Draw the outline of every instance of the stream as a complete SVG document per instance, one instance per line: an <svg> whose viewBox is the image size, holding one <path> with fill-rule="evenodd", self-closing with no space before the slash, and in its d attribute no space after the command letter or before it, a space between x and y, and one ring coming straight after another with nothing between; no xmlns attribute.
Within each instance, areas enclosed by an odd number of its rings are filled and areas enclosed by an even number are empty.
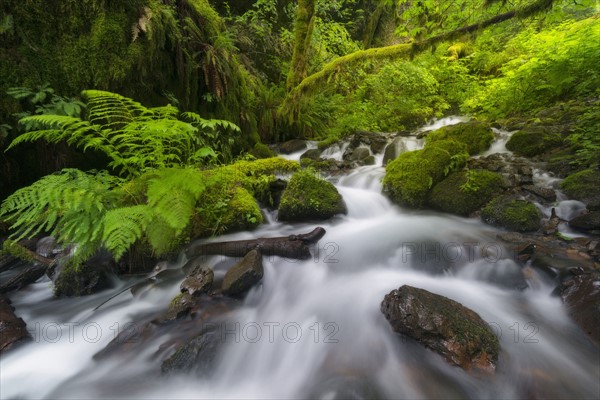
<svg viewBox="0 0 600 400"><path fill-rule="evenodd" d="M99 304L131 284L132 280L119 281L113 289L81 298L54 298L48 277L10 296L18 316L25 320L34 340L3 355L0 360L0 397L4 399L31 398L210 398L324 398L389 398L396 399L441 398L497 399L538 398L598 398L600 391L600 362L598 350L570 319L549 278L529 268L526 275L511 253L495 237L500 231L477 220L429 211L412 211L394 206L381 192L381 180L385 171L379 156L376 165L355 168L351 173L328 178L336 185L348 206L348 214L319 224L328 232L312 250L313 259L302 261L264 256L264 277L261 284L251 290L240 307L223 320L225 334L209 376L181 375L162 376L160 363L173 352L160 351L173 333L155 335L134 351L122 351L102 359L92 358L124 329L141 329L149 317L165 311L171 298L178 293L181 279L175 278L134 298L128 290L94 311ZM502 351L495 376L476 376L448 364L439 355L394 333L379 308L385 294L407 283L450 298L477 312L499 336ZM311 231L317 224L281 224L272 213L257 231L224 235L215 240L238 240L266 236L283 236ZM229 263L226 257L212 257L216 278L222 277ZM176 271L187 261L183 257L168 267ZM506 151L500 136L495 151ZM522 283L526 290L515 289Z"/></svg>

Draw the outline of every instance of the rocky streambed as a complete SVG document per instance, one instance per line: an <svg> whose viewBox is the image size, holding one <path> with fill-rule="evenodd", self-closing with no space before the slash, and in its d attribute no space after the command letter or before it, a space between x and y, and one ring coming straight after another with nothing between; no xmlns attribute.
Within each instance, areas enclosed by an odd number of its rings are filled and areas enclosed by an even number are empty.
<svg viewBox="0 0 600 400"><path fill-rule="evenodd" d="M546 173L542 162L520 157L506 148L509 131L487 128L482 144L475 147L456 145L456 137L469 136L460 126L455 137L450 127L437 134L441 144L419 154L432 168L421 168L432 180L426 189L405 190L408 182L393 188L381 186L385 168L408 151L422 149L427 140L408 133L384 134L359 132L348 141L319 150L315 143L293 142L283 148L290 158L326 172L327 185L301 173L281 188L279 209L263 209L267 222L253 232L233 233L199 243L196 248L222 247L220 251L181 254L178 259L162 262L154 272L138 277L91 276L83 282L93 294L77 298L54 298L49 278L9 258L3 259L2 286L13 304L2 303L3 339L13 335L0 360L2 397L75 397L246 398L250 397L381 398L449 397L470 398L596 398L599 391L598 334L598 241L593 223L593 200L586 203L568 199L556 178ZM427 154L443 155L447 152L449 169L438 174ZM302 240L318 226L324 231L307 241ZM420 130L420 136L427 136L443 124ZM284 240L275 246L260 238L276 238ZM270 249L280 247L294 250L287 254ZM223 241L233 251L223 256ZM381 193L386 190L400 206ZM38 253L51 257L41 246Z"/></svg>

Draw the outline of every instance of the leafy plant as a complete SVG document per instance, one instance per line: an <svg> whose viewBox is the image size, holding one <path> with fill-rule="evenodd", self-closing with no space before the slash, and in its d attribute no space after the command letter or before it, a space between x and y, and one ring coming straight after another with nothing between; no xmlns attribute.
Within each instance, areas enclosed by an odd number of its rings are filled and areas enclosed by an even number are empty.
<svg viewBox="0 0 600 400"><path fill-rule="evenodd" d="M177 108L171 106L148 108L133 100L115 93L93 90L88 90L81 93L87 101L86 119L64 115L40 115L25 117L19 122L25 125L33 124L42 128L18 136L10 145L8 149L24 142L31 142L41 139L55 143L63 140L84 150L91 148L106 154L111 160L109 166L127 176L137 176L152 169L207 163L220 157L224 159L231 157L231 141L222 142L218 134L219 130L239 132L239 128L230 122L221 120L207 120L194 113L189 112L181 114ZM219 149L214 151L213 146Z"/></svg>

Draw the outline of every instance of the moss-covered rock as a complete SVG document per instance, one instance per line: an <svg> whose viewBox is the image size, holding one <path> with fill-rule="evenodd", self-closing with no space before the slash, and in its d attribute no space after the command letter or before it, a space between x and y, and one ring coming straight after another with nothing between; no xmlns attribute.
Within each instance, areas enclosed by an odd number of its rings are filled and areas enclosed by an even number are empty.
<svg viewBox="0 0 600 400"><path fill-rule="evenodd" d="M285 190L282 195L278 215L279 220L284 221L323 220L333 217L334 215L347 212L346 206L341 195L333 185L309 171L304 170L295 173L290 180Z"/></svg>
<svg viewBox="0 0 600 400"><path fill-rule="evenodd" d="M423 206L429 190L433 184L433 180L429 173L427 168L429 161L422 158L420 155L423 151L416 151L399 154L401 155L386 166L386 174L383 180L384 187L391 200L400 205L415 208L419 208Z"/></svg>
<svg viewBox="0 0 600 400"><path fill-rule="evenodd" d="M524 232L538 230L541 226L541 213L534 204L524 200L518 200L511 196L502 196L494 199L482 210L482 218L486 223L515 231Z"/></svg>
<svg viewBox="0 0 600 400"><path fill-rule="evenodd" d="M229 201L225 212L222 217L222 221L227 231L232 231L253 229L263 222L263 217L257 202L251 194L246 189L239 187L233 188L233 193Z"/></svg>
<svg viewBox="0 0 600 400"><path fill-rule="evenodd" d="M478 210L498 194L501 189L503 179L500 174L484 170L472 170L468 172L458 172L450 174L448 177L433 187L428 198L428 204L438 210L459 215L466 216Z"/></svg>
<svg viewBox="0 0 600 400"><path fill-rule="evenodd" d="M427 142L430 143L441 140L448 139L453 139L466 145L469 154L472 155L480 153L488 149L494 139L494 135L489 124L477 121L471 121L469 122L461 123L454 125L444 127L432 132L427 135Z"/></svg>
<svg viewBox="0 0 600 400"><path fill-rule="evenodd" d="M432 186L441 180L452 170L457 166L453 162L458 158L453 156L441 146L432 145L420 150L403 153L397 158L386 166L386 174L383 181L384 187L391 199L399 205L415 208L420 208L424 206L426 202L427 195ZM456 153L460 155L464 153Z"/></svg>
<svg viewBox="0 0 600 400"><path fill-rule="evenodd" d="M568 197L585 202L588 209L595 210L600 210L600 171L595 169L587 169L571 175L564 179L560 186L560 187Z"/></svg>
<svg viewBox="0 0 600 400"><path fill-rule="evenodd" d="M519 131L514 133L506 144L507 149L512 151L519 155L530 157L536 156L559 147L563 143L563 139L560 133L552 132L548 127L540 126L529 126Z"/></svg>
<svg viewBox="0 0 600 400"><path fill-rule="evenodd" d="M381 304L381 310L393 329L398 333L406 335L420 342L437 352L452 364L457 365L466 370L474 369L493 372L500 352L500 342L490 327L478 314L455 301L419 288L404 285L386 295Z"/></svg>
<svg viewBox="0 0 600 400"><path fill-rule="evenodd" d="M276 156L276 153L270 148L266 145L262 143L257 143L247 152L252 155L258 159L270 158Z"/></svg>

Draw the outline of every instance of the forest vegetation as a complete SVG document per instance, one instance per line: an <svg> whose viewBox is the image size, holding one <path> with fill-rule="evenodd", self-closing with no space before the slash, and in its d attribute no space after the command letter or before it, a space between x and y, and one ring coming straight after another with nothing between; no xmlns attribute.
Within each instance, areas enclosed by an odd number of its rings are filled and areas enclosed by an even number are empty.
<svg viewBox="0 0 600 400"><path fill-rule="evenodd" d="M132 249L156 256L170 253L189 239L254 227L263 221L258 204L271 202L269 188L277 172L290 173L299 169L298 163L272 157L268 145L296 138L318 140L326 146L359 131L395 132L413 129L436 117L463 112L486 124L502 121L535 120L541 111L554 107L582 121L567 138L561 158L571 164L571 173L598 167L600 148L598 97L600 93L600 18L597 2L562 0L439 0L297 0L216 1L202 0L70 0L58 2L5 0L0 7L0 124L2 228L16 240L42 233L55 235L62 244L79 243L82 261L105 247L119 260ZM450 172L462 169L469 154L481 152L475 139L462 142L459 137L432 137L425 150L405 154L389 166L388 181L396 169L405 171L405 164L430 165L402 184L411 195L391 187L391 197L412 206L423 206L430 188ZM483 149L492 139L484 138Z"/></svg>

